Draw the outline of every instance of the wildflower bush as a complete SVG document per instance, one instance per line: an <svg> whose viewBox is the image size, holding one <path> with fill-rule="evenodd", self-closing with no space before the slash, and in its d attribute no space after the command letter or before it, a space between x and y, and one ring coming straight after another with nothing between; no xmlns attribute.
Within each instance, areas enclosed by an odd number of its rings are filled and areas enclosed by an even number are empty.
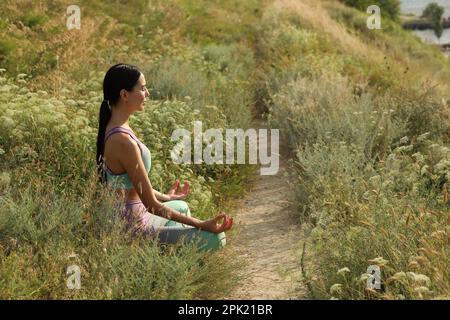
<svg viewBox="0 0 450 320"><path fill-rule="evenodd" d="M196 297L211 298L222 294L229 286L226 280L226 273L237 266L232 263L226 267L224 255L199 253L193 245L162 247L147 239L132 238L124 232L123 222L114 216L114 208L117 202L111 194L97 188L97 178L92 175L83 194L68 193L64 196L56 196L60 192L59 188L43 184L39 185L35 182L18 196L12 188L5 188L3 184L0 211L0 275L0 298L5 299L190 299ZM69 290L66 283L69 276L66 271L72 264L80 268L81 290ZM211 283L216 283L217 287L211 287Z"/></svg>
<svg viewBox="0 0 450 320"><path fill-rule="evenodd" d="M400 119L397 110L389 109L391 105L376 104L369 96L353 97L344 80L320 77L316 79L301 79L289 84L273 97L273 124L287 129L286 135L296 149L296 158L301 167L300 174L295 184L299 211L303 221L313 224L310 250L314 260L310 279L315 297L323 298L330 297L345 299L381 298L394 299L443 298L448 292L448 283L442 280L449 276L445 261L448 260L448 213L449 200L447 188L450 176L449 165L449 147L429 140L430 132L410 137L403 134L409 132L406 119ZM383 288L381 292L365 290L368 276L365 272L368 266L378 264L382 271ZM411 280L414 272L422 280ZM343 268L349 268L349 272L336 272ZM397 279L398 273L409 275Z"/></svg>
<svg viewBox="0 0 450 320"><path fill-rule="evenodd" d="M392 20L398 19L400 12L400 0L390 0L368 1L362 0L364 1L358 0L342 0L346 5L360 9L362 11L366 11L370 5L376 5L380 7L382 13L388 15Z"/></svg>
<svg viewBox="0 0 450 320"><path fill-rule="evenodd" d="M157 99L170 99L174 98L182 99L187 96L191 99L194 106L201 111L204 106L217 106L226 116L229 122L241 128L248 128L251 119L249 109L243 107L252 104L252 97L248 77L254 70L253 54L247 47L240 45L214 45L210 44L201 48L185 48L176 55L168 55L149 65L144 64L143 70L151 80L152 88L152 98Z"/></svg>
<svg viewBox="0 0 450 320"><path fill-rule="evenodd" d="M448 148L437 145L430 149L431 142L414 145L400 146L388 155L385 163L376 165L376 170L360 161L365 157L344 144L328 146L319 143L312 148L299 153L299 159L306 169L304 182L309 181L303 190L299 190L300 196L304 200L300 209L314 221L315 227L312 232L312 247L316 260L318 273L310 278L317 297L333 297L347 299L381 298L392 299L444 298L448 292L448 283L444 280L449 274L444 262L448 259L448 225L446 221L448 209L448 197L442 187L448 180ZM378 265L382 271L382 291L366 291L368 276L365 271L369 265ZM424 283L396 277L401 273L408 274L415 273L428 280ZM434 162L436 171L428 175L429 162ZM331 289L334 284L341 284L341 291L335 292ZM418 149L428 153L431 157L422 157ZM316 167L319 156L322 160L318 169L313 169L313 163ZM342 274L337 271L345 267L350 271ZM342 170L328 170L336 167L336 161ZM365 168L349 170L348 166Z"/></svg>

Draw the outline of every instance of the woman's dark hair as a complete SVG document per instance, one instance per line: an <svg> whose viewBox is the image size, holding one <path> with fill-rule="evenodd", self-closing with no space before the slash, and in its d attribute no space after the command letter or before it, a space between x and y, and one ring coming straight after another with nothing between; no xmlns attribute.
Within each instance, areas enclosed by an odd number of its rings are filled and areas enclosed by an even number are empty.
<svg viewBox="0 0 450 320"><path fill-rule="evenodd" d="M111 109L115 106L120 97L120 91L124 89L130 92L137 82L141 74L141 73L137 67L132 65L120 63L113 66L107 71L103 81L103 91L104 99L100 107L99 118L99 125L97 139L97 155L96 153L97 169L100 182L105 184L106 180L105 174L103 167L104 143L106 127L111 118L112 113Z"/></svg>

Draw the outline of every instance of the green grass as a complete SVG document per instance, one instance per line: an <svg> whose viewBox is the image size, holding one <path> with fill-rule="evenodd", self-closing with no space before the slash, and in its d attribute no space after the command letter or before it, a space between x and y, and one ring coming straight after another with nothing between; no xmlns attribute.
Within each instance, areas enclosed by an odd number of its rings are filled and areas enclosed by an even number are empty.
<svg viewBox="0 0 450 320"><path fill-rule="evenodd" d="M44 14L39 13L35 12L28 12L20 18L24 25L30 27L28 28L33 28L37 26L40 26L44 24L49 20L49 17Z"/></svg>

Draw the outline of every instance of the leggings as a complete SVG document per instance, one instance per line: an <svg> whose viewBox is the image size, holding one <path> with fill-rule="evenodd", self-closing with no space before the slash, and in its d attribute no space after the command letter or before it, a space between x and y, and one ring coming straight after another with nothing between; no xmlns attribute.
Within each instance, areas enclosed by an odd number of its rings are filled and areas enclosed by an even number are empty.
<svg viewBox="0 0 450 320"><path fill-rule="evenodd" d="M173 244L180 242L185 244L195 242L201 251L207 251L221 249L226 243L226 238L224 232L217 234L206 231L158 216L148 212L140 199L139 200L127 201L120 211L120 215L128 221L127 227L133 231L133 234L141 233L144 237L147 236L158 239L160 243ZM171 200L163 203L167 206L186 216L191 216L189 208L186 202L179 200Z"/></svg>

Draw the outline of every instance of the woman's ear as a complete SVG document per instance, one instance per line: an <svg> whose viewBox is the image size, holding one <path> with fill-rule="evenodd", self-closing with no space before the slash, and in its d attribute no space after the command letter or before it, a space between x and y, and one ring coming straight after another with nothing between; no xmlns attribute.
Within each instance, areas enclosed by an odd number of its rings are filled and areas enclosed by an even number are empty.
<svg viewBox="0 0 450 320"><path fill-rule="evenodd" d="M121 89L120 93L120 97L126 102L128 99L128 91L124 89Z"/></svg>

